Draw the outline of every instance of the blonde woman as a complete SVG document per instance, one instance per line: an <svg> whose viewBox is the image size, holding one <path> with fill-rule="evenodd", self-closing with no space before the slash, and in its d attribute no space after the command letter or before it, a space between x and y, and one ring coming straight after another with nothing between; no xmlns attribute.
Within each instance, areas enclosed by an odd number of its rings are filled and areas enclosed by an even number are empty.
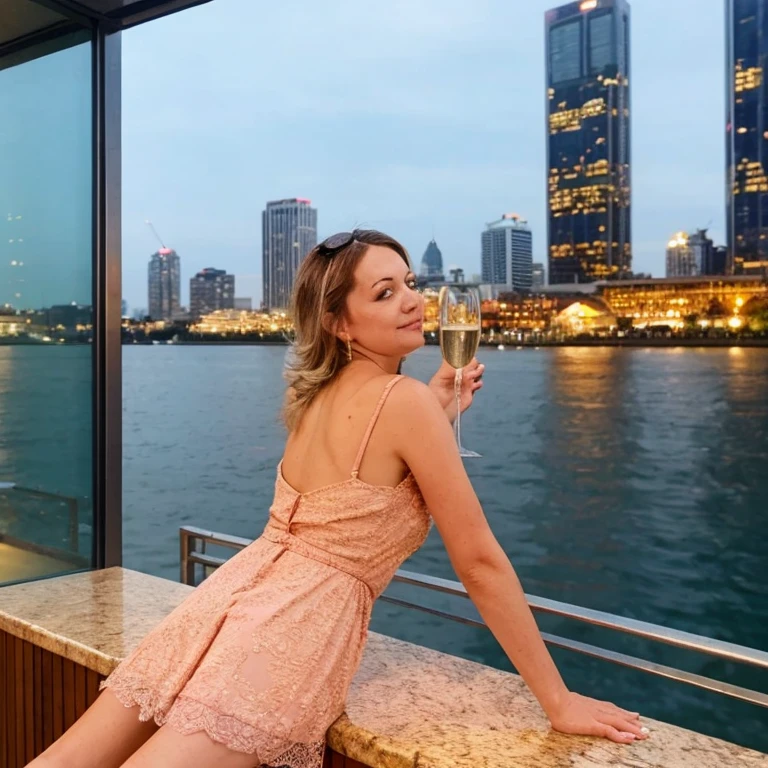
<svg viewBox="0 0 768 768"><path fill-rule="evenodd" d="M513 568L490 529L459 456L450 425L455 415L452 369L444 364L428 386L398 373L402 358L423 345L423 302L404 247L376 230L358 230L333 236L312 250L299 269L294 296L296 335L283 414L289 436L277 471L274 501L262 535L211 575L150 633L101 685L107 690L66 734L29 765L68 768L252 768L257 765L321 768L327 728L343 713L347 690L360 663L374 600L381 594L402 562L422 545L433 523L437 526L454 569L483 618L559 732L600 736L625 744L647 736L637 714L568 691L544 644ZM460 408L467 408L481 383L483 367L473 360L466 373Z"/></svg>

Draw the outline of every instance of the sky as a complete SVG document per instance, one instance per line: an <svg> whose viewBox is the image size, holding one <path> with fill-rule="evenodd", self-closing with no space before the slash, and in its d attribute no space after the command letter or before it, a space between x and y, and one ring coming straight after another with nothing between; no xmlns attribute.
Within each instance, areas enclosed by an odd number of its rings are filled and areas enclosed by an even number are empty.
<svg viewBox="0 0 768 768"><path fill-rule="evenodd" d="M557 4L543 0L336 0L265 3L248 0L216 0L123 33L123 294L131 308L147 307L147 262L159 245L145 222L150 218L167 246L175 248L181 257L183 305L188 302L189 278L203 267L223 268L236 275L236 295L261 300L261 213L267 200L307 196L318 210L318 238L357 226L380 228L404 242L417 266L433 234L443 254L445 267L461 266L467 275L480 272L480 235L486 224L512 211L527 219L532 230L534 261L546 261L546 157L544 54L544 11ZM725 84L723 0L635 0L631 5L631 105L633 270L663 277L665 245L675 231L707 227L716 244L724 243L724 119Z"/></svg>

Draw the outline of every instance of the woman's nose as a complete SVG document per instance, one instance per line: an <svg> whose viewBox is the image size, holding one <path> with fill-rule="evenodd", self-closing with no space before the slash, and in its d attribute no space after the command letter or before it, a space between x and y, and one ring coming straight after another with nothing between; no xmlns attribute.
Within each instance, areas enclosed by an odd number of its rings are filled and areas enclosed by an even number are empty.
<svg viewBox="0 0 768 768"><path fill-rule="evenodd" d="M404 313L410 312L421 304L423 300L422 294L410 291L404 295L404 301L403 299L402 309Z"/></svg>

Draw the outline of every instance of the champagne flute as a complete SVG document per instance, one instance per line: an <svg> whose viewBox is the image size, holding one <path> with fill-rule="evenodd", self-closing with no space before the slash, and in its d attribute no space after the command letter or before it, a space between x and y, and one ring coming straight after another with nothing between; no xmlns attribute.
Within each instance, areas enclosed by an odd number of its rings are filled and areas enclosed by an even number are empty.
<svg viewBox="0 0 768 768"><path fill-rule="evenodd" d="M460 400L462 381L462 370L473 358L478 348L481 330L480 298L477 289L463 286L454 287L442 286L439 296L439 335L442 357L456 370L455 383L455 391L457 410L454 428L460 457L482 457L479 453L465 449L461 444L461 422Z"/></svg>

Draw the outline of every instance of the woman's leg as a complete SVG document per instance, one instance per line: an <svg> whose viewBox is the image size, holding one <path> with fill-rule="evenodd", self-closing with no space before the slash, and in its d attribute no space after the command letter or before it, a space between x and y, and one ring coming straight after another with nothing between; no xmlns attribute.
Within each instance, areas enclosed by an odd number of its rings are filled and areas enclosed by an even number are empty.
<svg viewBox="0 0 768 768"><path fill-rule="evenodd" d="M140 722L138 706L126 708L108 687L75 723L55 742L37 758L28 764L27 768L118 768L159 729L153 721Z"/></svg>
<svg viewBox="0 0 768 768"><path fill-rule="evenodd" d="M166 724L123 764L123 768L188 768L192 766L196 768L257 768L260 764L258 756L234 751L211 739L203 731L183 736Z"/></svg>

